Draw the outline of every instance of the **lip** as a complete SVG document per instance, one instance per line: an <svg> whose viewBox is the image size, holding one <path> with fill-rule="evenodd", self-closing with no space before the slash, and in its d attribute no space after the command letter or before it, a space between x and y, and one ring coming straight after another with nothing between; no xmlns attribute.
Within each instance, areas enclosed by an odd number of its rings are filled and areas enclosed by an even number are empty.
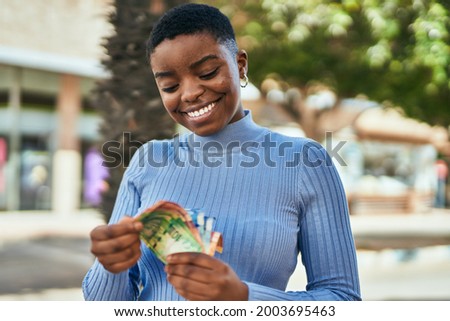
<svg viewBox="0 0 450 321"><path fill-rule="evenodd" d="M210 104L214 104L218 102L221 98L214 100L207 103L205 103L201 105L195 106L188 108L186 110L180 111L183 113L188 113L197 111L210 105Z"/></svg>
<svg viewBox="0 0 450 321"><path fill-rule="evenodd" d="M185 117L190 121L188 122L202 122L210 117L215 113L215 110L219 108L218 103L221 101L222 97L221 98L198 107L192 108L188 108L190 109L182 112ZM191 117L188 113L195 112L212 104L214 104L214 107L210 110L201 115L195 117Z"/></svg>

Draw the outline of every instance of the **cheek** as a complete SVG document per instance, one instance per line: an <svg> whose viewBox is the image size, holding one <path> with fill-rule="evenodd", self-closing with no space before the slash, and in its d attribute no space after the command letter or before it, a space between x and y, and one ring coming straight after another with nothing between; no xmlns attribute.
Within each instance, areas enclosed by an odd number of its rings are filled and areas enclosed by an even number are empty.
<svg viewBox="0 0 450 321"><path fill-rule="evenodd" d="M240 85L239 78L236 79L236 78L230 76L224 80L223 88L226 88L226 90L232 97L236 98L236 97L240 91Z"/></svg>
<svg viewBox="0 0 450 321"><path fill-rule="evenodd" d="M178 105L178 103L176 97L172 95L168 95L164 93L160 93L163 104L166 110L170 113L174 112L176 109Z"/></svg>
<svg viewBox="0 0 450 321"><path fill-rule="evenodd" d="M223 77L218 81L217 85L217 89L219 92L219 90L223 92L235 92L238 88L236 90L236 86L239 86L239 83L236 83L235 79L231 76L229 75L224 77Z"/></svg>

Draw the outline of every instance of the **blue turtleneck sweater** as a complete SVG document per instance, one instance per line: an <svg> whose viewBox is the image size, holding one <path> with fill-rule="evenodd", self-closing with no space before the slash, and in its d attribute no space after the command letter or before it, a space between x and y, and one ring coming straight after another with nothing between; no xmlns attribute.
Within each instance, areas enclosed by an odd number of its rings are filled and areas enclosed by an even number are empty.
<svg viewBox="0 0 450 321"><path fill-rule="evenodd" d="M339 177L326 151L317 143L307 139L289 137L273 132L254 123L250 113L246 110L246 116L237 122L230 124L219 133L206 137L188 133L170 140L150 141L137 151L123 177L110 223L116 223L125 215L136 215L160 200L166 200L178 203L185 208L201 208L208 215L216 218L214 229L223 234L223 252L214 255L232 267L249 289L249 300L361 300L355 250L350 227L346 197ZM167 281L163 265L147 247L142 244L142 255L135 267L118 274L107 272L97 260L86 275L82 284L85 300L184 300ZM285 291L287 283L297 264L297 258L301 258L306 270L308 282L305 289L294 291Z"/></svg>

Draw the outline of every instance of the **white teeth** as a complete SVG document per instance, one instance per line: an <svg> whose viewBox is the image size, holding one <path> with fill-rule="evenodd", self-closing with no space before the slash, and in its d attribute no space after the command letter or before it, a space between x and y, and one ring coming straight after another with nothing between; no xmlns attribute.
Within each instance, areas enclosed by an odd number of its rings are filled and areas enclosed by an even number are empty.
<svg viewBox="0 0 450 321"><path fill-rule="evenodd" d="M209 104L209 105L198 110L193 112L189 112L188 115L193 118L198 117L205 114L206 113L210 111L215 107L215 103L214 103Z"/></svg>

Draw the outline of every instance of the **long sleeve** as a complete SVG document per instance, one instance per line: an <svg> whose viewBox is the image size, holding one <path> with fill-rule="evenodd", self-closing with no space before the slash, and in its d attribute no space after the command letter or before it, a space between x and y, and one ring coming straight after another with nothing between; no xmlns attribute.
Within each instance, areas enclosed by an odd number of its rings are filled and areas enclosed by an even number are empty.
<svg viewBox="0 0 450 321"><path fill-rule="evenodd" d="M137 266L130 270L115 274L108 271L96 260L87 273L82 284L82 288L85 300L133 300L137 299L139 292L138 288L139 280L139 275ZM140 196L136 187L135 182L140 176L138 162L138 157L134 157L129 166L125 172L119 188L118 194L112 215L109 224L117 223L125 215L135 215L140 205Z"/></svg>
<svg viewBox="0 0 450 321"><path fill-rule="evenodd" d="M348 208L344 191L337 172L325 150L320 145L313 143L307 143L308 150L301 154L305 156L299 178L300 208L298 243L303 263L306 270L308 283L305 291L291 291L287 292L248 282L249 292L249 300L319 300L323 301L336 300L361 300L355 250L349 219Z"/></svg>
<svg viewBox="0 0 450 321"><path fill-rule="evenodd" d="M176 202L186 208L198 208L216 219L214 229L223 235L223 253L216 253L215 257L228 264L249 287L249 300L360 300L359 285L355 249L350 228L346 197L338 174L326 152L320 144L306 139L285 136L256 125L247 112L247 117L231 124L215 135L206 137L185 135L170 140L156 141L144 145L133 159L124 176L110 223L118 222L125 214L133 215L161 200ZM82 286L87 300L183 300L167 280L163 264L147 246L142 246L142 255L136 266L124 273L112 274L106 271L96 262L86 276ZM286 287L297 264L299 254L306 269L308 283L305 289L287 292ZM213 152L207 149L213 145Z"/></svg>

